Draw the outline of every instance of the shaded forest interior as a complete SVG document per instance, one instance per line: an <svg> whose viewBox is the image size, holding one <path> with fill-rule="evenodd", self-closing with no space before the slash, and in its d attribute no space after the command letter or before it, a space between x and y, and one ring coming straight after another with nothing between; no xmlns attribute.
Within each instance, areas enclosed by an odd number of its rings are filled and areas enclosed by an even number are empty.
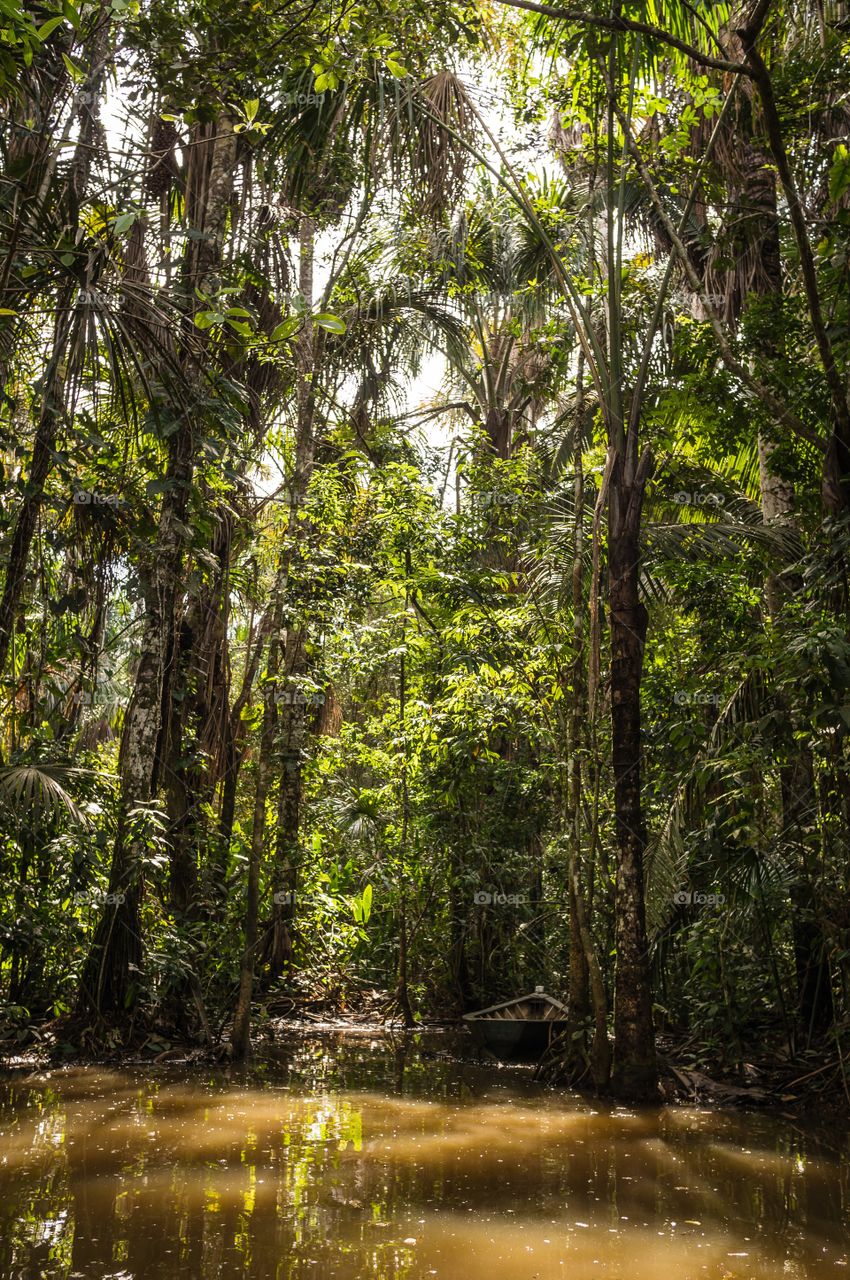
<svg viewBox="0 0 850 1280"><path fill-rule="evenodd" d="M572 11L537 3L114 0L84 5L2 1L0 256L0 1037L10 1052L46 1043L67 1054L135 1046L151 1029L244 1058L274 1007L356 1009L369 1000L408 1027L545 987L569 1007L558 1076L638 1100L657 1096L659 1034L691 1063L743 1079L765 1057L846 1093L850 1034L850 660L847 565L850 542L850 180L847 6L669 0Z"/></svg>

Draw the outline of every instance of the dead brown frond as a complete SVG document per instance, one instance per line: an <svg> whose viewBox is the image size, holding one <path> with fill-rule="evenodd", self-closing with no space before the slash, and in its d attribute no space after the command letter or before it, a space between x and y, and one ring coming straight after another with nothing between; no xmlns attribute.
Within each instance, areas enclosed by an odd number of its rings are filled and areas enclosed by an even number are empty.
<svg viewBox="0 0 850 1280"><path fill-rule="evenodd" d="M413 198L421 214L437 222L461 201L473 158L470 150L478 134L477 116L464 84L452 71L445 70L399 93L394 109L390 114L387 140L394 174L398 182L405 170L412 185Z"/></svg>

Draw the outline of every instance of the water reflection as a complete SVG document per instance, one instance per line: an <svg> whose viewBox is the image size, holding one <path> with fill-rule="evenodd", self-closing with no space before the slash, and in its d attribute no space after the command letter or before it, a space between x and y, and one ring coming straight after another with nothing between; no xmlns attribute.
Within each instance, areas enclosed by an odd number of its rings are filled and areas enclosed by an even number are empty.
<svg viewBox="0 0 850 1280"><path fill-rule="evenodd" d="M406 1059L382 1041L357 1047L315 1041L270 1061L246 1079L219 1073L120 1073L73 1069L5 1083L0 1090L0 1277L285 1277L474 1280L616 1277L620 1280L767 1280L848 1275L848 1161L835 1133L825 1136L764 1116L672 1110L632 1113L537 1089L523 1076L415 1052Z"/></svg>

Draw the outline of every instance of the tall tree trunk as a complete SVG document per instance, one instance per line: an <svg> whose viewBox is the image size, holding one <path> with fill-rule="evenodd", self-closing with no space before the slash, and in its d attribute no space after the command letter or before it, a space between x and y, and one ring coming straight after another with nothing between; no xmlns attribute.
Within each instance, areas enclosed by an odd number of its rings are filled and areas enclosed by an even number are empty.
<svg viewBox="0 0 850 1280"><path fill-rule="evenodd" d="M639 528L646 476L639 474L629 484L624 476L622 458L616 458L610 482L608 555L611 652L611 694L612 740L617 839L619 852L616 885L616 952L613 1085L616 1095L638 1101L657 1097L657 1081L649 958L645 918L643 863L647 837L642 799L641 722L640 700L647 613L639 597Z"/></svg>
<svg viewBox="0 0 850 1280"><path fill-rule="evenodd" d="M606 223L607 358L606 421L609 448L608 551L611 664L610 689L616 837L618 848L615 903L614 1055L612 1085L617 1096L638 1101L657 1097L657 1072L645 907L643 862L647 839L642 796L641 685L648 616L639 594L640 535L642 506L652 458L648 449L639 457L640 400L634 399L628 406L628 430L623 375L622 293L623 235L622 189L617 170L620 154L616 134L618 106L616 97L620 76L618 44L612 40L607 56Z"/></svg>
<svg viewBox="0 0 850 1280"><path fill-rule="evenodd" d="M188 504L193 474L195 432L192 412L186 411L171 439L165 489L145 593L145 619L134 689L124 724L119 762L120 788L118 828L110 868L109 892L118 896L100 918L82 976L77 1004L81 1012L113 1016L122 1014L134 1002L142 959L140 909L143 887L143 859L148 837L138 814L153 800L161 732L169 701L164 695L168 665L173 659ZM235 170L236 138L229 118L222 116L193 157L195 164L204 166L193 182L194 199L188 214L201 238L188 240L186 271L187 294L194 299L194 290L209 297L215 293Z"/></svg>

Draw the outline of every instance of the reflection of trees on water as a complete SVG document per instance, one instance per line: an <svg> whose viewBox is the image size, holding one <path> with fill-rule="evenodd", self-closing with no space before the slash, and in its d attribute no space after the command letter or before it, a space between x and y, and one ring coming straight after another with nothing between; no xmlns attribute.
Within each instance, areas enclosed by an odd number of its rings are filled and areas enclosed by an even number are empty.
<svg viewBox="0 0 850 1280"><path fill-rule="evenodd" d="M210 1080L104 1078L95 1071L5 1087L0 1182L0 1274L20 1276L273 1276L424 1277L431 1246L461 1264L468 1251L496 1249L523 1280L522 1260L509 1261L520 1235L531 1251L559 1250L579 1263L583 1247L608 1250L609 1260L650 1243L658 1280L681 1280L681 1247L701 1247L700 1260L749 1251L751 1270L727 1273L759 1279L776 1271L818 1280L840 1258L850 1170L813 1135L765 1116L675 1111L617 1112L539 1090L522 1096L502 1086L503 1073L492 1072L469 1089L466 1065L423 1056L414 1038L398 1035L377 1054L373 1041L358 1047L366 1086L357 1092L354 1052L345 1066L350 1091L332 1093L322 1084L328 1064L318 1055L313 1086L268 1080L250 1087ZM381 1058L387 1089L375 1090L376 1056Z"/></svg>

